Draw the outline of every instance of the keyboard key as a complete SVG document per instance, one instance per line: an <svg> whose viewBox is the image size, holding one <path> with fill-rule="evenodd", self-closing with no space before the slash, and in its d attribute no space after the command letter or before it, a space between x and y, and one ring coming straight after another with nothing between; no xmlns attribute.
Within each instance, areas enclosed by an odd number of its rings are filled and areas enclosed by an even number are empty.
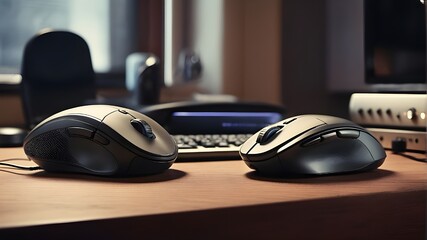
<svg viewBox="0 0 427 240"><path fill-rule="evenodd" d="M190 156L197 156L203 158L208 158L211 156L217 158L221 155L222 156L228 158L236 159L240 157L238 152L240 145L253 135L251 134L199 134L197 135L177 135L173 136L178 146L178 154L179 152L178 161L181 156L184 160L192 157Z"/></svg>

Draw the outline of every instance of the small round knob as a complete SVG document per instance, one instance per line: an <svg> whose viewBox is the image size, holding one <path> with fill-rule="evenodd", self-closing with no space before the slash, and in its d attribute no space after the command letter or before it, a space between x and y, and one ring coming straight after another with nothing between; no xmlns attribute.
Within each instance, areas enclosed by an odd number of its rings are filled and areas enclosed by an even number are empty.
<svg viewBox="0 0 427 240"><path fill-rule="evenodd" d="M416 110L415 108L411 108L407 111L406 115L409 120L415 120L417 116L416 115Z"/></svg>

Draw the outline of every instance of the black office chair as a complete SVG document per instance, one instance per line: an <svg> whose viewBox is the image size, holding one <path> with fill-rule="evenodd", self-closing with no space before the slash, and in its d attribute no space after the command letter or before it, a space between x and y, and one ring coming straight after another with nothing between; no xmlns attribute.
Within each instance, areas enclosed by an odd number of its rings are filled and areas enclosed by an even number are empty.
<svg viewBox="0 0 427 240"><path fill-rule="evenodd" d="M27 44L24 51L21 71L22 77L22 97L27 126L31 128L41 121L45 118L57 112L76 106L84 105L87 100L94 99L96 94L95 89L95 76L91 60L90 52L87 44L84 39L73 33L65 31L51 31L38 34L31 39Z"/></svg>

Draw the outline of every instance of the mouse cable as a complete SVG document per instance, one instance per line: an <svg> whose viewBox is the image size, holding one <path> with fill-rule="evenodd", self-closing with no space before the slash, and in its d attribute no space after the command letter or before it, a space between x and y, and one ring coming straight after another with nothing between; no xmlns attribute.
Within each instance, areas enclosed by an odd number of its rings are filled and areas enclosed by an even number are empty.
<svg viewBox="0 0 427 240"><path fill-rule="evenodd" d="M400 152L402 153L394 153L396 154L409 159L416 161L423 162L427 162L427 159L425 158L418 158L407 154Z"/></svg>
<svg viewBox="0 0 427 240"><path fill-rule="evenodd" d="M393 153L409 159L416 161L423 162L427 162L427 159L425 158L420 158L406 154L404 153L408 151L406 143L406 139L402 138L398 138L392 141L391 149Z"/></svg>
<svg viewBox="0 0 427 240"><path fill-rule="evenodd" d="M32 171L35 170L39 170L42 168L38 166L32 167L22 166L8 163L4 163L5 161L20 160L27 160L29 159L19 158L9 158L11 159L6 159L0 160L0 166L4 166L11 167L23 170L28 170Z"/></svg>

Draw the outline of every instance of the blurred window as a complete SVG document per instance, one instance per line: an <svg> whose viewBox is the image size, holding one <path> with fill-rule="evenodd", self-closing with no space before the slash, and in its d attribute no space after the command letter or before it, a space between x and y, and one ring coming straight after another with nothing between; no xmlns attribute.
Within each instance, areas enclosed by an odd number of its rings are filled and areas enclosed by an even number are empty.
<svg viewBox="0 0 427 240"><path fill-rule="evenodd" d="M0 0L0 74L19 73L24 46L29 39L42 29L49 28L56 30L67 30L77 33L87 41L90 49L94 68L96 73L124 72L125 59L128 54L137 50L138 45L135 30L138 26L136 13L139 5L136 0L46 0Z"/></svg>

